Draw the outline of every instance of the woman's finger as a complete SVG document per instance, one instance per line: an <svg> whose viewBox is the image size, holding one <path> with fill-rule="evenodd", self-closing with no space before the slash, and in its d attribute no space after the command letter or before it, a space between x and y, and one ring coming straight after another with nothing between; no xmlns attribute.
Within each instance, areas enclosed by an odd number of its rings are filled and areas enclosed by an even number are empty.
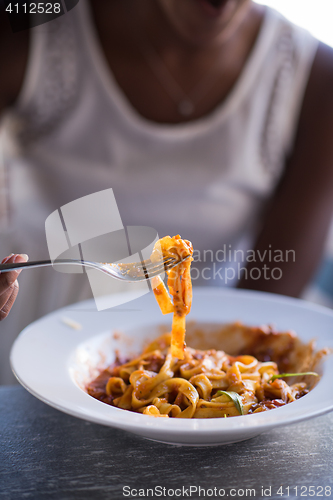
<svg viewBox="0 0 333 500"><path fill-rule="evenodd" d="M0 273L0 321L7 317L14 303L18 293L19 287L18 283L17 278L21 271L19 270L17 271L13 271ZM28 256L24 254L13 254L3 259L2 263L6 263L25 262L28 260Z"/></svg>
<svg viewBox="0 0 333 500"><path fill-rule="evenodd" d="M18 293L19 289L18 281L16 280L10 287L7 291L0 296L0 321L6 318L8 315L14 303Z"/></svg>
<svg viewBox="0 0 333 500"><path fill-rule="evenodd" d="M0 296L6 292L13 284L16 280L21 271L22 270L17 270L19 271L0 272ZM14 254L3 259L2 263L14 263L25 262L28 260L28 256L24 254ZM0 305L2 300L1 299Z"/></svg>

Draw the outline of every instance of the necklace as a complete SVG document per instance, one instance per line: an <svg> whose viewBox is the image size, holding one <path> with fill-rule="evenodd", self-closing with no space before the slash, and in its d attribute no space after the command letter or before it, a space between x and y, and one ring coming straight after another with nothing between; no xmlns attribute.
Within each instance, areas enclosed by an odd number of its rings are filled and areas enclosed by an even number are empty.
<svg viewBox="0 0 333 500"><path fill-rule="evenodd" d="M213 71L208 74L205 74L195 86L189 92L185 92L175 79L166 65L155 49L151 46L145 46L142 52L150 68L171 99L175 102L179 114L185 117L189 117L194 114L196 107L206 94L213 86L220 75L215 66Z"/></svg>

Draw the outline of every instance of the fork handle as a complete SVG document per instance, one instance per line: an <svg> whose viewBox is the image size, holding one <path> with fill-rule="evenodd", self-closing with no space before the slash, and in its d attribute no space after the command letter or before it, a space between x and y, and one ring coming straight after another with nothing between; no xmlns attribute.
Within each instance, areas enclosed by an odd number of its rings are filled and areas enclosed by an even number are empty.
<svg viewBox="0 0 333 500"><path fill-rule="evenodd" d="M69 259L59 259L53 262L50 260L31 261L25 262L0 264L0 272L7 272L19 269L30 268L53 266L59 264L85 265L81 260Z"/></svg>

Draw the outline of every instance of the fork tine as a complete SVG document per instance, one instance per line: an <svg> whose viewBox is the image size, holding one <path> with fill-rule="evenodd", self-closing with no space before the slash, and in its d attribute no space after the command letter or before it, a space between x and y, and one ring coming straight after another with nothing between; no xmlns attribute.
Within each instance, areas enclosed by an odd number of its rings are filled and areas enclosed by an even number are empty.
<svg viewBox="0 0 333 500"><path fill-rule="evenodd" d="M186 260L191 256L188 256L183 259L179 260L177 260L173 258L165 259L162 264L162 262L158 263L156 263L157 265L145 271L145 268L143 267L144 272L145 276L147 279L151 279L153 277L163 273L165 271L169 271L185 260Z"/></svg>
<svg viewBox="0 0 333 500"><path fill-rule="evenodd" d="M171 257L164 257L163 259L154 262L149 259L141 261L138 265L140 265L145 268L149 271L150 269L155 268L158 266L162 266L164 263L164 266L169 264L172 260L173 261L177 260Z"/></svg>
<svg viewBox="0 0 333 500"><path fill-rule="evenodd" d="M155 262L153 262L149 259L139 262L128 264L116 264L114 265L117 270L117 276L113 273L114 277L131 281L138 281L149 280L156 276L163 274L166 270L167 272L191 256L188 256L183 259L178 260L171 257L167 257L162 260Z"/></svg>
<svg viewBox="0 0 333 500"><path fill-rule="evenodd" d="M190 258L190 255L187 255L187 256L179 260L173 259L174 262L171 262L165 265L165 270L168 271L175 267L179 264L183 262L189 258Z"/></svg>
<svg viewBox="0 0 333 500"><path fill-rule="evenodd" d="M141 262L142 266L142 270L145 278L150 279L155 276L159 275L163 273L172 265L176 262L176 260L172 258L164 258L163 260L155 262L151 262L148 264Z"/></svg>

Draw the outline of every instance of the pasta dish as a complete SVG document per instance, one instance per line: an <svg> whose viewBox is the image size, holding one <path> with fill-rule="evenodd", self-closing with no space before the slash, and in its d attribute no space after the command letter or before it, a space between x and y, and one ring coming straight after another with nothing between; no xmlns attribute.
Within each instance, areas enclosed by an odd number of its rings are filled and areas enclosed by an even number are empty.
<svg viewBox="0 0 333 500"><path fill-rule="evenodd" d="M302 344L293 332L278 333L271 327L252 328L238 323L226 326L227 333L235 338L246 338L246 352L228 354L222 350L213 349L201 350L185 346L185 317L190 312L192 296L190 272L192 245L178 235L173 238L167 237L160 240L152 255L152 260L159 258L156 253L161 251L166 257L171 255L179 259L189 257L169 272L167 284L171 295L172 301L162 280L156 277L153 284L155 296L163 314L173 313L172 331L162 335L149 344L140 355L133 359L125 360L117 356L115 362L87 386L87 392L96 399L115 407L157 417L170 418L225 418L262 412L286 405L304 396L314 385L318 376L313 370L320 359L328 350L314 351L314 343ZM290 386L285 379L292 376ZM288 372L280 374L279 369Z"/></svg>

